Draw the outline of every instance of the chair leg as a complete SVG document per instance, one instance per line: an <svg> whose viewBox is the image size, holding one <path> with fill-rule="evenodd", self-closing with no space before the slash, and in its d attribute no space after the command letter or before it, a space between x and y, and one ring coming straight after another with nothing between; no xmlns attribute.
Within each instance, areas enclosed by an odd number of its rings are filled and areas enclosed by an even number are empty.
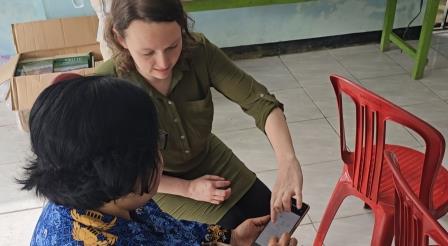
<svg viewBox="0 0 448 246"><path fill-rule="evenodd" d="M397 0L387 0L386 3L386 8L384 20L382 33L380 46L380 50L383 52L387 50L390 42L390 35L392 31L393 27L395 14L396 10Z"/></svg>
<svg viewBox="0 0 448 246"><path fill-rule="evenodd" d="M444 13L442 18L441 27L443 29L445 29L446 23L448 16L448 1L447 1L444 9Z"/></svg>
<svg viewBox="0 0 448 246"><path fill-rule="evenodd" d="M439 0L431 0L426 2L427 4L421 30L415 61L414 67L412 73L412 77L417 80L423 76L424 69L427 63L427 56L430 48L431 42L432 33L438 8Z"/></svg>
<svg viewBox="0 0 448 246"><path fill-rule="evenodd" d="M322 246L326 235L333 220L339 208L343 201L351 193L347 189L346 185L342 183L337 183L337 184L329 201L323 216L313 244L315 246Z"/></svg>
<svg viewBox="0 0 448 246"><path fill-rule="evenodd" d="M394 235L394 223L393 208L390 208L390 211L385 211L381 209L376 209L374 212L375 219L371 242L371 246L391 246Z"/></svg>

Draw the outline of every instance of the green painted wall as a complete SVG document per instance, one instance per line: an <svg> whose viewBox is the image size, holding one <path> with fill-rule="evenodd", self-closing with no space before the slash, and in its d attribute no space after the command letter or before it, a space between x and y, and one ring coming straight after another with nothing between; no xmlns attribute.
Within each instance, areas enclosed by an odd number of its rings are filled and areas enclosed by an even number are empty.
<svg viewBox="0 0 448 246"><path fill-rule="evenodd" d="M267 5L282 4L295 3L309 1L311 0L217 0L188 0L184 2L185 9L190 12L201 11L211 10L224 9L228 9L246 7L263 6Z"/></svg>

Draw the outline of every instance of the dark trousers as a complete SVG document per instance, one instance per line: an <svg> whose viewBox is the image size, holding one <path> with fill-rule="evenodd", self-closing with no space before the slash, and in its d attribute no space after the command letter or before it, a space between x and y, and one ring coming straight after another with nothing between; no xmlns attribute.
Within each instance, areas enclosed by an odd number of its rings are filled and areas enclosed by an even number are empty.
<svg viewBox="0 0 448 246"><path fill-rule="evenodd" d="M264 216L270 214L270 203L271 193L267 186L263 183L257 178L255 182L252 186L242 198L230 209L218 223L220 225L225 228L230 229L234 229L245 220L249 218L259 217Z"/></svg>

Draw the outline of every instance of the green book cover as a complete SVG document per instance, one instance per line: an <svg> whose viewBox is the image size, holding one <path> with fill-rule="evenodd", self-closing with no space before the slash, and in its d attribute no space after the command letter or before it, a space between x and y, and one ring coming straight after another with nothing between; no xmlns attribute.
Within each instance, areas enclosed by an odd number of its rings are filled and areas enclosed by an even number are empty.
<svg viewBox="0 0 448 246"><path fill-rule="evenodd" d="M86 53L84 54L78 54L60 57L57 57L53 59L53 71L56 72L62 72L79 69L87 68L92 67L92 57L91 53Z"/></svg>
<svg viewBox="0 0 448 246"><path fill-rule="evenodd" d="M88 53L60 55L52 57L37 58L25 59L18 64L16 68L15 76L20 76L41 74L48 73L59 72L63 72L80 69L92 67L93 63L93 56L91 52Z"/></svg>
<svg viewBox="0 0 448 246"><path fill-rule="evenodd" d="M16 73L15 76L34 75L48 73L52 73L53 71L53 62L52 60L47 58L48 59L42 60L44 59L33 60L29 60L19 63L16 69Z"/></svg>

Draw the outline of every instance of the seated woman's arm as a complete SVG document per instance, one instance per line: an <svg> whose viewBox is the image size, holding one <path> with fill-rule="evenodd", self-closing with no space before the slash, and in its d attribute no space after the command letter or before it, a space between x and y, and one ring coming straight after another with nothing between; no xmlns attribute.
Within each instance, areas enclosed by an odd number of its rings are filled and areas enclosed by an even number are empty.
<svg viewBox="0 0 448 246"><path fill-rule="evenodd" d="M221 177L213 175L205 175L199 178L192 180L186 180L165 175L162 174L158 190L159 193L164 193L186 197L196 200L201 201L209 202L215 204L220 204L224 201L229 197L231 193L231 189L226 187L230 187L230 181L226 180Z"/></svg>
<svg viewBox="0 0 448 246"><path fill-rule="evenodd" d="M226 229L218 225L205 225L207 226L204 237L203 236L202 244L209 245L213 245L217 243L221 243L230 244L233 246L246 245L252 245L270 220L270 215L260 217L247 219L236 228L232 230ZM191 223L196 225L201 224L197 222L185 221L179 221L182 223L188 223L191 227ZM199 226L203 228L204 224Z"/></svg>

